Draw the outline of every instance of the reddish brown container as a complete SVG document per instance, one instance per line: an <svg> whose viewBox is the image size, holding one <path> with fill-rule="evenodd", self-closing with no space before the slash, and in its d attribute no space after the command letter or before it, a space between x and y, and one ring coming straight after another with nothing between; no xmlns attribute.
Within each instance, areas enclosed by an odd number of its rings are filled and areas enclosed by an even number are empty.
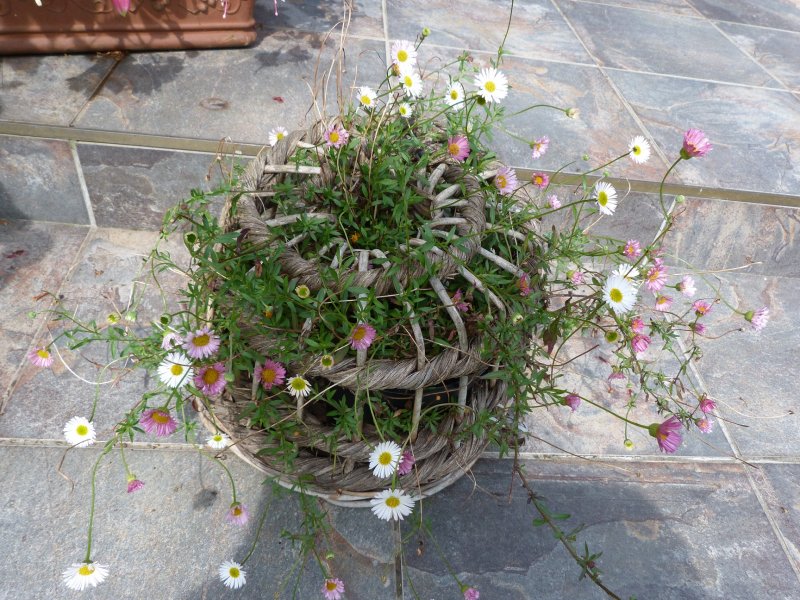
<svg viewBox="0 0 800 600"><path fill-rule="evenodd" d="M244 47L254 42L256 37L253 15L254 0L231 0L227 15L224 19L221 0L131 0L131 11L124 17L116 13L110 0L42 0L43 7L37 6L33 0L0 0L0 54L56 53L125 50L154 50L235 47Z"/></svg>

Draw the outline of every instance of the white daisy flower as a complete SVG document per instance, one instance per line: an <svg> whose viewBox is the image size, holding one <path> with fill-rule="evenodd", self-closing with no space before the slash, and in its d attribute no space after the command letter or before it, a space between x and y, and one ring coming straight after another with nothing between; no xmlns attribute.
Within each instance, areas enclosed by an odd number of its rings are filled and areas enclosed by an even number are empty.
<svg viewBox="0 0 800 600"><path fill-rule="evenodd" d="M287 136L289 132L286 128L278 126L272 129L269 133L269 143L271 147L277 144L277 142Z"/></svg>
<svg viewBox="0 0 800 600"><path fill-rule="evenodd" d="M401 40L393 43L391 50L391 56L393 64L397 66L401 73L405 73L415 65L417 60L417 52L412 42L405 40Z"/></svg>
<svg viewBox="0 0 800 600"><path fill-rule="evenodd" d="M377 445L370 455L369 460L369 467L375 476L381 478L387 478L392 476L398 467L402 452L401 446L392 441L386 441Z"/></svg>
<svg viewBox="0 0 800 600"><path fill-rule="evenodd" d="M287 390L293 397L304 397L308 396L311 390L310 384L306 379L299 375L296 375L288 380Z"/></svg>
<svg viewBox="0 0 800 600"><path fill-rule="evenodd" d="M423 85L422 80L418 73L414 71L409 71L400 74L398 81L403 88L406 95L415 98L420 96L423 91Z"/></svg>
<svg viewBox="0 0 800 600"><path fill-rule="evenodd" d="M158 368L158 374L161 381L171 388L178 388L182 387L191 381L194 375L189 358L181 352L170 352Z"/></svg>
<svg viewBox="0 0 800 600"><path fill-rule="evenodd" d="M413 511L414 503L411 497L406 494L401 490L389 489L377 493L370 501L372 512L378 517L383 520L401 520Z"/></svg>
<svg viewBox="0 0 800 600"><path fill-rule="evenodd" d="M612 274L608 278L603 288L603 298L608 305L617 313L623 313L632 310L637 299L637 290L630 282L617 274Z"/></svg>
<svg viewBox="0 0 800 600"><path fill-rule="evenodd" d="M107 566L92 562L85 562L74 564L62 572L62 578L65 585L72 590L82 591L90 586L95 587L106 579L109 573Z"/></svg>
<svg viewBox="0 0 800 600"><path fill-rule="evenodd" d="M639 269L628 264L620 264L611 274L616 275L630 282L631 284L636 285L637 283L635 280L639 278L640 274L640 270Z"/></svg>
<svg viewBox="0 0 800 600"><path fill-rule="evenodd" d="M412 116L413 112L411 105L405 102L403 102L398 105L398 112L402 118L409 118Z"/></svg>
<svg viewBox="0 0 800 600"><path fill-rule="evenodd" d="M599 211L606 215L613 215L617 205L617 193L615 188L610 183L604 182L599 182L595 185L594 192L594 197L598 203Z"/></svg>
<svg viewBox="0 0 800 600"><path fill-rule="evenodd" d="M230 438L225 433L218 432L207 439L207 445L213 449L220 450L225 449L230 443Z"/></svg>
<svg viewBox="0 0 800 600"><path fill-rule="evenodd" d="M82 448L90 446L95 442L96 436L96 432L93 423L89 421L85 418L76 416L69 420L63 428L63 432L67 442L75 447Z"/></svg>
<svg viewBox="0 0 800 600"><path fill-rule="evenodd" d="M465 107L465 91L463 86L457 82L452 82L446 93L446 103L457 111Z"/></svg>
<svg viewBox="0 0 800 600"><path fill-rule="evenodd" d="M473 83L478 87L477 93L487 102L498 102L507 96L508 90L508 82L506 76L501 72L493 68L483 68Z"/></svg>
<svg viewBox="0 0 800 600"><path fill-rule="evenodd" d="M226 586L233 589L238 589L245 585L246 581L246 572L243 570L242 565L234 561L224 561L219 568L219 576L222 583Z"/></svg>
<svg viewBox="0 0 800 600"><path fill-rule="evenodd" d="M632 161L638 164L642 164L646 163L650 156L651 150L649 142L642 136L636 136L631 141L629 145L629 155Z"/></svg>
<svg viewBox="0 0 800 600"><path fill-rule="evenodd" d="M360 104L364 107L369 109L373 108L376 104L376 100L377 96L376 92L368 86L361 86L358 91L358 97Z"/></svg>

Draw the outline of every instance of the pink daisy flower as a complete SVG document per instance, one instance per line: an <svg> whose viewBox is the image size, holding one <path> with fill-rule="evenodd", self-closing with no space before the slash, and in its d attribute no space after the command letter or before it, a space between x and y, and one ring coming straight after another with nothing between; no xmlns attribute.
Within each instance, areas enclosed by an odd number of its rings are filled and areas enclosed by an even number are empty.
<svg viewBox="0 0 800 600"><path fill-rule="evenodd" d="M626 377L622 371L614 370L613 370L611 374L608 376L607 381L624 380L626 379Z"/></svg>
<svg viewBox="0 0 800 600"><path fill-rule="evenodd" d="M682 158L688 159L695 157L704 157L713 147L702 130L690 129L684 134L683 145L680 153Z"/></svg>
<svg viewBox="0 0 800 600"><path fill-rule="evenodd" d="M402 455L400 461L398 465L397 471L399 475L406 475L411 472L413 467L415 463L415 458L413 454L410 450L405 450Z"/></svg>
<svg viewBox="0 0 800 600"><path fill-rule="evenodd" d="M177 428L177 422L173 419L168 411L160 409L147 409L142 414L139 420L139 423L146 433L163 437L171 435Z"/></svg>
<svg viewBox="0 0 800 600"><path fill-rule="evenodd" d="M709 313L711 309L711 304L702 300L697 300L692 304L692 308L693 308L697 316L700 317L705 315Z"/></svg>
<svg viewBox="0 0 800 600"><path fill-rule="evenodd" d="M549 176L545 173L533 173L531 180L532 184L537 187L542 189L546 188L549 184L550 180Z"/></svg>
<svg viewBox="0 0 800 600"><path fill-rule="evenodd" d="M126 15L130 7L130 0L112 0L112 4L118 13L122 16Z"/></svg>
<svg viewBox="0 0 800 600"><path fill-rule="evenodd" d="M642 353L646 351L648 347L651 342L651 338L649 336L642 334L637 334L632 338L631 345L635 353Z"/></svg>
<svg viewBox="0 0 800 600"><path fill-rule="evenodd" d="M716 410L717 406L715 401L707 396L703 395L700 399L699 405L700 411L706 414Z"/></svg>
<svg viewBox="0 0 800 600"><path fill-rule="evenodd" d="M353 330L350 336L350 344L353 349L358 350L366 350L373 342L376 336L376 330L371 325L364 323L359 323Z"/></svg>
<svg viewBox="0 0 800 600"><path fill-rule="evenodd" d="M464 162L470 153L469 143L466 137L462 135L457 135L448 139L447 146L447 152L453 160L460 162Z"/></svg>
<svg viewBox="0 0 800 600"><path fill-rule="evenodd" d="M699 335L703 335L705 333L706 329L705 325L701 323L691 323L690 326L691 330L695 333Z"/></svg>
<svg viewBox="0 0 800 600"><path fill-rule="evenodd" d="M630 259L635 259L642 255L641 243L637 240L632 239L627 241L623 248L623 255Z"/></svg>
<svg viewBox="0 0 800 600"><path fill-rule="evenodd" d="M528 274L524 274L517 280L517 286L520 291L520 296L526 297L531 294L530 280Z"/></svg>
<svg viewBox="0 0 800 600"><path fill-rule="evenodd" d="M692 297L696 292L695 281L691 276L687 275L682 278L682 280L676 286L676 288L683 296L688 297Z"/></svg>
<svg viewBox="0 0 800 600"><path fill-rule="evenodd" d="M564 400L564 404L570 408L572 412L575 412L581 404L581 399L578 395L574 394L567 394Z"/></svg>
<svg viewBox="0 0 800 600"><path fill-rule="evenodd" d="M213 365L202 367L194 377L194 383L197 388L207 396L215 396L222 392L226 384L224 377L225 371L225 367L222 362L218 362Z"/></svg>
<svg viewBox="0 0 800 600"><path fill-rule="evenodd" d="M469 587L464 590L464 600L479 600L480 594L477 588Z"/></svg>
<svg viewBox="0 0 800 600"><path fill-rule="evenodd" d="M714 421L710 419L706 418L701 418L696 421L696 425L703 433L708 434L713 431Z"/></svg>
<svg viewBox="0 0 800 600"><path fill-rule="evenodd" d="M765 328L769 319L769 309L765 306L755 311L748 311L744 316L745 320L751 323L753 330L758 332Z"/></svg>
<svg viewBox="0 0 800 600"><path fill-rule="evenodd" d="M144 482L138 479L131 475L128 477L127 486L127 493L133 493L140 490L144 487Z"/></svg>
<svg viewBox="0 0 800 600"><path fill-rule="evenodd" d="M326 146L336 148L340 148L346 144L349 138L349 133L340 124L335 124L325 131Z"/></svg>
<svg viewBox="0 0 800 600"><path fill-rule="evenodd" d="M458 311L466 313L470 308L470 304L463 301L462 291L458 288L451 298L452 303Z"/></svg>
<svg viewBox="0 0 800 600"><path fill-rule="evenodd" d="M656 263L648 272L645 279L645 285L649 291L657 292L662 289L666 283L667 275L665 267L664 267L656 261Z"/></svg>
<svg viewBox="0 0 800 600"><path fill-rule="evenodd" d="M281 363L271 360L266 360L263 365L257 364L254 371L254 378L261 383L264 390L268 391L274 386L280 386L285 382L286 371Z"/></svg>
<svg viewBox="0 0 800 600"><path fill-rule="evenodd" d="M643 333L646 326L644 322L641 317L635 316L631 322L631 326L632 330L636 333Z"/></svg>
<svg viewBox="0 0 800 600"><path fill-rule="evenodd" d="M671 307L673 302L673 298L668 296L662 295L657 295L654 308L658 311L663 312L668 311Z"/></svg>
<svg viewBox="0 0 800 600"><path fill-rule="evenodd" d="M164 335L161 345L161 348L168 351L183 345L184 340L178 333L174 332L169 332Z"/></svg>
<svg viewBox="0 0 800 600"><path fill-rule="evenodd" d="M325 600L340 600L345 592L344 582L337 578L329 578L324 581L322 592Z"/></svg>
<svg viewBox="0 0 800 600"><path fill-rule="evenodd" d="M662 452L673 453L677 450L682 441L682 425L676 416L673 415L661 424L656 423L649 425L649 432L651 436L655 437Z"/></svg>
<svg viewBox="0 0 800 600"><path fill-rule="evenodd" d="M54 363L54 358L46 348L40 347L41 348L36 348L30 351L27 356L31 363L38 367L49 368Z"/></svg>
<svg viewBox="0 0 800 600"><path fill-rule="evenodd" d="M183 343L183 346L189 356L195 359L205 359L215 354L219 350L221 339L208 327L204 327L196 331L188 333Z"/></svg>
<svg viewBox="0 0 800 600"><path fill-rule="evenodd" d="M518 188L518 180L515 171L508 167L500 167L497 172L494 179L494 183L501 195L511 195Z"/></svg>
<svg viewBox="0 0 800 600"><path fill-rule="evenodd" d="M238 525L245 525L249 519L249 512L246 506L239 502L232 503L225 519L230 523Z"/></svg>
<svg viewBox="0 0 800 600"><path fill-rule="evenodd" d="M585 278L584 273L578 270L570 272L569 277L570 281L575 285L580 285L585 282Z"/></svg>
<svg viewBox="0 0 800 600"><path fill-rule="evenodd" d="M553 194L548 197L548 203L550 207L554 210L561 208L562 204L558 198L555 194Z"/></svg>
<svg viewBox="0 0 800 600"><path fill-rule="evenodd" d="M548 136L543 136L533 141L530 145L532 152L532 158L535 159L539 158L544 155L547 151L549 146L550 140Z"/></svg>

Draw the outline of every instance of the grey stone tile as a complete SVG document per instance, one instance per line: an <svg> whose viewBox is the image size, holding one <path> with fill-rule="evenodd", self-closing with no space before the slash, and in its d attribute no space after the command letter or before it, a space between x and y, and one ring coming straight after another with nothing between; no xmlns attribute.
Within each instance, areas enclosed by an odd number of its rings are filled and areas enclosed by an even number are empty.
<svg viewBox="0 0 800 600"><path fill-rule="evenodd" d="M157 230L161 227L165 211L189 196L192 189L210 191L220 180L220 173L212 155L139 148L118 147L82 144L77 147L97 226L131 229ZM230 168L230 157L225 157L224 166ZM235 162L244 162L244 158Z"/></svg>
<svg viewBox="0 0 800 600"><path fill-rule="evenodd" d="M795 236L800 218L800 209L793 208L704 199L688 199L684 210L679 213L667 241L667 246L671 252L697 269L717 271L750 265L744 272L751 274L787 277L800 277L800 244Z"/></svg>
<svg viewBox="0 0 800 600"><path fill-rule="evenodd" d="M720 22L717 26L732 38L737 45L762 65L775 77L791 89L800 92L800 33L775 30L730 23Z"/></svg>
<svg viewBox="0 0 800 600"><path fill-rule="evenodd" d="M796 566L800 568L800 547L797 543L800 539L800 465L794 464L762 464L757 470L753 472L753 476L766 501L770 512L786 541L789 548L789 553Z"/></svg>
<svg viewBox="0 0 800 600"><path fill-rule="evenodd" d="M113 67L116 61L108 55L81 55L0 57L0 120L27 122L52 125L68 125L88 100L102 80Z"/></svg>
<svg viewBox="0 0 800 600"><path fill-rule="evenodd" d="M471 51L484 51L496 53L508 25L510 3L499 4L490 0L475 0L469 3L469 10L464 10L463 6L448 0L390 0L387 4L389 37L393 40L402 39L414 40L424 27L429 27L432 33L424 44L443 45ZM592 60L551 2L543 0L530 0L515 4L512 21L505 47L506 51L512 54L540 59L592 64Z"/></svg>
<svg viewBox="0 0 800 600"><path fill-rule="evenodd" d="M609 75L667 156L677 158L684 132L691 127L704 130L715 148L704 157L681 162L669 180L711 187L794 194L800 193L800 171L796 168L797 156L793 149L800 141L800 105L791 93L612 70L608 70Z"/></svg>
<svg viewBox="0 0 800 600"><path fill-rule="evenodd" d="M0 136L0 218L11 219L51 221L89 225L89 219L76 171L75 163L68 143L63 141L35 139L7 136Z"/></svg>
<svg viewBox="0 0 800 600"><path fill-rule="evenodd" d="M323 576L312 556L304 562L298 549L282 536L283 532L300 533L302 512L296 495L287 492L276 497L263 482L263 475L237 459L225 461L237 483L237 497L250 507L251 521L241 528L228 524L224 517L232 498L224 470L194 452L130 450L125 455L136 475L146 483L143 489L131 495L125 493L125 471L116 452L106 457L98 469L96 513L92 559L109 567L109 579L91 591L93 598L135 600L147 597L186 600L201 598L293 598L319 598ZM0 447L0 481L7 492L0 506L2 528L0 554L3 564L17 563L20 555L34 556L7 575L0 598L18 597L21 589L28 598L78 598L82 594L68 591L61 582L61 571L84 556L91 467L99 452L91 448L67 452L61 469L70 481L57 474L63 449ZM336 536L330 549L336 555L328 563L334 574L346 581L348 598L394 599L394 565L361 554L347 543L346 536ZM261 512L269 509L255 552L245 566L247 584L239 590L226 589L218 579L218 566L225 560L242 561L252 544ZM377 537L391 537L390 526L373 518L357 526Z"/></svg>
<svg viewBox="0 0 800 600"><path fill-rule="evenodd" d="M285 3L278 3L278 17L274 13L274 2L262 0L256 3L255 16L256 20L268 28L274 27L325 33L332 30L343 18L343 4L325 0L302 0ZM381 3L368 0L357 0L352 3L352 13L348 31L350 35L383 39L384 35Z"/></svg>
<svg viewBox="0 0 800 600"><path fill-rule="evenodd" d="M702 14L711 19L721 20L786 30L800 31L800 6L793 0L738 0L734 3L727 0L686 0Z"/></svg>
<svg viewBox="0 0 800 600"><path fill-rule="evenodd" d="M0 224L0 323L0 380L4 382L1 390L0 405L8 386L13 384L12 377L17 368L26 358L26 354L33 342L33 337L41 321L28 318L29 311L44 309L48 299L37 302L34 297L44 291L57 292L76 256L81 245L87 234L87 228L78 226L26 221L7 221Z"/></svg>
<svg viewBox="0 0 800 600"><path fill-rule="evenodd" d="M591 551L604 551L598 563L605 584L621 597L673 599L781 598L787 600L800 595L800 585L739 465L684 464L641 464L607 465L596 462L524 462L530 483L553 511L573 515L563 526L567 530L582 523L587 526L578 536L579 551L586 540ZM476 586L483 596L509 600L606 598L605 594L586 579L578 580L579 570L548 529L531 527L535 511L518 485L511 486L509 461L480 461L473 470L474 481L467 477L423 503L423 514L452 570L466 584ZM461 599L458 589L429 538L420 547L414 534L405 548L404 589L406 598Z"/></svg>
<svg viewBox="0 0 800 600"><path fill-rule="evenodd" d="M698 16L698 12L688 4L687 0L587 0L593 3L628 8L634 8L672 14L688 16Z"/></svg>
<svg viewBox="0 0 800 600"><path fill-rule="evenodd" d="M558 3L589 49L602 65L616 68L733 82L759 86L764 85L778 86L777 82L739 51L707 21L677 15L612 7L598 4L559 0ZM686 52L685 48L703 48L703 59L698 61L696 55Z"/></svg>
<svg viewBox="0 0 800 600"><path fill-rule="evenodd" d="M142 53L130 55L115 71L78 121L79 126L109 130L180 136L205 139L229 138L240 142L267 143L269 130L278 125L293 129L312 122L318 116L315 107L310 110L315 70L324 36L318 33L286 30L272 30L253 48L207 52ZM385 75L384 43L353 38L347 45L347 68L342 81L346 98L356 71L360 81L380 82ZM319 65L319 76L326 72L332 53L330 49L337 41L331 39ZM335 84L331 82L328 102L334 105L328 112L335 112Z"/></svg>

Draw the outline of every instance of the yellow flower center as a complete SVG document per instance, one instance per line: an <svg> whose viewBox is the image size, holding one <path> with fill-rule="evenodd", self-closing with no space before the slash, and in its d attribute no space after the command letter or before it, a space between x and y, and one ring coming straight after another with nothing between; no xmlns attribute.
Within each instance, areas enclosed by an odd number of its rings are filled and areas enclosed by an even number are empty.
<svg viewBox="0 0 800 600"><path fill-rule="evenodd" d="M217 434L212 437L213 441L219 443L223 441L223 439L221 435L219 434Z"/></svg>
<svg viewBox="0 0 800 600"><path fill-rule="evenodd" d="M41 349L37 351L37 355L42 359L46 359L50 358L50 354L47 350L43 349Z"/></svg>
<svg viewBox="0 0 800 600"><path fill-rule="evenodd" d="M232 509L232 514L237 517L241 515L243 511L242 511L241 507L237 506Z"/></svg>
<svg viewBox="0 0 800 600"><path fill-rule="evenodd" d="M302 391L306 389L306 383L302 378L298 377L292 379L290 384L292 388L296 391Z"/></svg>
<svg viewBox="0 0 800 600"><path fill-rule="evenodd" d="M610 291L609 295L612 301L616 302L618 303L622 301L623 297L623 295L621 291L617 288L612 288Z"/></svg>
<svg viewBox="0 0 800 600"><path fill-rule="evenodd" d="M400 106L399 110L400 114L404 116L407 114L407 110L408 110L406 106Z"/></svg>
<svg viewBox="0 0 800 600"><path fill-rule="evenodd" d="M329 135L329 139L331 143L336 143L339 141L340 137L338 133L334 130L335 131L331 131Z"/></svg>
<svg viewBox="0 0 800 600"><path fill-rule="evenodd" d="M360 100L363 105L367 106L371 105L372 100L369 96L365 94L366 95L362 95Z"/></svg>
<svg viewBox="0 0 800 600"><path fill-rule="evenodd" d="M455 89L452 89L450 92L450 98L455 101L456 100L458 100L459 96L459 92Z"/></svg>
<svg viewBox="0 0 800 600"><path fill-rule="evenodd" d="M286 135L282 132L278 132L276 136L277 139L280 140L284 138L285 136Z"/></svg>
<svg viewBox="0 0 800 600"><path fill-rule="evenodd" d="M413 83L413 79L410 75L406 75L403 81L405 86L408 87L412 87L414 82Z"/></svg>
<svg viewBox="0 0 800 600"><path fill-rule="evenodd" d="M219 373L215 368L210 368L205 371L202 379L207 385L211 385L217 382L219 378Z"/></svg>
<svg viewBox="0 0 800 600"><path fill-rule="evenodd" d="M89 576L93 574L95 569L90 565L84 564L79 568L78 573L83 576Z"/></svg>
<svg viewBox="0 0 800 600"><path fill-rule="evenodd" d="M538 175L537 174L534 178L534 183L537 185L543 185L544 180L542 176Z"/></svg>
<svg viewBox="0 0 800 600"><path fill-rule="evenodd" d="M391 464L392 462L392 454L388 452L384 452L379 455L378 462L382 465L387 466Z"/></svg>
<svg viewBox="0 0 800 600"><path fill-rule="evenodd" d="M352 336L353 340L357 341L361 341L366 335L366 329L363 327L359 326L354 331Z"/></svg>
<svg viewBox="0 0 800 600"><path fill-rule="evenodd" d="M605 207L608 202L608 196L606 192L604 191L600 191L602 192L599 192L597 200L599 205Z"/></svg>
<svg viewBox="0 0 800 600"><path fill-rule="evenodd" d="M332 580L328 580L326 583L326 590L331 591L335 591L337 588L337 584L336 582Z"/></svg>
<svg viewBox="0 0 800 600"><path fill-rule="evenodd" d="M632 150L633 154L638 155L641 153L641 148L638 146L633 146Z"/></svg>
<svg viewBox="0 0 800 600"><path fill-rule="evenodd" d="M159 424L165 424L169 423L170 419L169 415L161 411L156 411L152 413L151 418L154 421Z"/></svg>
<svg viewBox="0 0 800 600"><path fill-rule="evenodd" d="M177 364L173 364L170 369L170 372L175 376L179 376L183 373L184 369L182 365Z"/></svg>
<svg viewBox="0 0 800 600"><path fill-rule="evenodd" d="M270 318L273 316L273 311L272 307L267 307L264 312L264 316L269 319Z"/></svg>
<svg viewBox="0 0 800 600"><path fill-rule="evenodd" d="M208 345L210 341L210 336L207 334L203 334L195 337L194 336L193 343L196 347L202 347Z"/></svg>
<svg viewBox="0 0 800 600"><path fill-rule="evenodd" d="M87 426L83 424L80 424L76 429L76 433L81 436L86 436L89 432L89 430Z"/></svg>
<svg viewBox="0 0 800 600"><path fill-rule="evenodd" d="M393 496L389 496L386 500L385 503L388 507L392 508L396 508L400 505L400 501L397 497Z"/></svg>
<svg viewBox="0 0 800 600"><path fill-rule="evenodd" d="M457 156L460 152L460 148L458 144L456 143L451 143L448 147L448 149L449 153L453 156Z"/></svg>
<svg viewBox="0 0 800 600"><path fill-rule="evenodd" d="M231 567L229 570L230 577L235 579L240 577L240 571L239 569L235 567Z"/></svg>
<svg viewBox="0 0 800 600"><path fill-rule="evenodd" d="M277 375L274 369L268 368L270 369L266 368L262 370L261 377L262 381L269 384L274 383Z"/></svg>
<svg viewBox="0 0 800 600"><path fill-rule="evenodd" d="M497 175L496 178L496 182L499 188L505 188L507 185L507 180L505 176L501 175Z"/></svg>
<svg viewBox="0 0 800 600"><path fill-rule="evenodd" d="M404 62L408 60L408 54L406 50L399 50L397 54L397 58L398 62Z"/></svg>
<svg viewBox="0 0 800 600"><path fill-rule="evenodd" d="M496 84L492 81L487 81L484 85L485 90L491 93L493 93L496 89Z"/></svg>

